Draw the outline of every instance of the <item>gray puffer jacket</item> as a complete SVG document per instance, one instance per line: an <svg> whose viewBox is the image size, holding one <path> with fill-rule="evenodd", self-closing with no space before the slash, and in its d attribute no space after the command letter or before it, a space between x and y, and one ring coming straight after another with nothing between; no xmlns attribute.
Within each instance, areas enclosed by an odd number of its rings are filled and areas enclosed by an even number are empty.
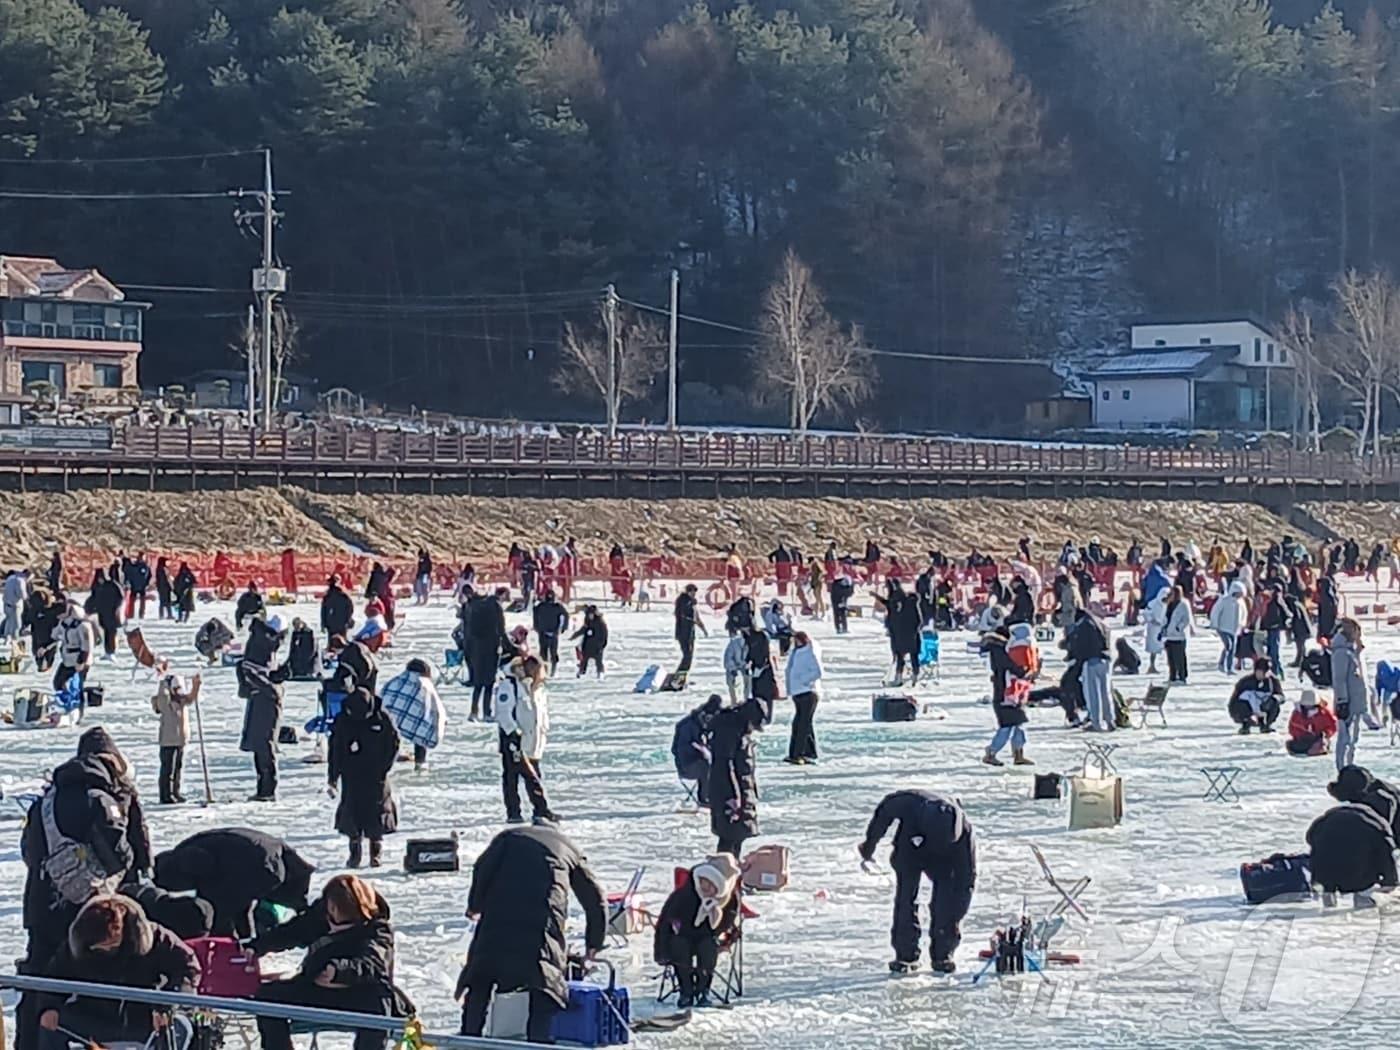
<svg viewBox="0 0 1400 1050"><path fill-rule="evenodd" d="M1338 632L1331 640L1331 658L1332 684L1337 710L1341 709L1343 704L1349 705L1351 718L1359 717L1367 708L1368 696L1360 651L1346 638Z"/></svg>

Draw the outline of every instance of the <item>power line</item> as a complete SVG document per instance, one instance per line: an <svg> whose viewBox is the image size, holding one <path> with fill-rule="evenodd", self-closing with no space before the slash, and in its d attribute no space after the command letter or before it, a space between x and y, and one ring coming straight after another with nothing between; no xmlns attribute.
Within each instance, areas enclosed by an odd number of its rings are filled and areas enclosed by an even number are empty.
<svg viewBox="0 0 1400 1050"><path fill-rule="evenodd" d="M96 193L18 190L0 190L0 198L62 200L116 201L123 200L232 199L240 195L238 190L229 190L217 192L154 192Z"/></svg>
<svg viewBox="0 0 1400 1050"><path fill-rule="evenodd" d="M103 164L148 163L213 159L261 154L263 149L244 149L214 152L131 157L48 158L0 158L0 164L23 165L70 165L81 166Z"/></svg>

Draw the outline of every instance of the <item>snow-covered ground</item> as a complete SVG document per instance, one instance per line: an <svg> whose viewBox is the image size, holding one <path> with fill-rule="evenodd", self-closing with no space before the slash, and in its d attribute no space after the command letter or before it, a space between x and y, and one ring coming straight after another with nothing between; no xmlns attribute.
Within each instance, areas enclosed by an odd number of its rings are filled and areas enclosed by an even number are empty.
<svg viewBox="0 0 1400 1050"><path fill-rule="evenodd" d="M733 1010L701 1013L682 1031L638 1038L646 1046L946 1047L1000 1045L1124 1046L1383 1045L1400 1013L1396 952L1400 937L1393 910L1324 912L1316 902L1249 909L1242 901L1237 866L1279 851L1302 851L1307 824L1327 807L1332 758L1292 759L1282 750L1283 735L1238 737L1223 708L1230 680L1215 671L1216 643L1204 632L1191 642L1191 685L1172 689L1168 727L1120 732L1110 738L1126 783L1127 817L1117 829L1069 833L1065 802L1031 800L1031 770L982 766L978 759L993 729L986 672L961 635L945 635L941 684L923 690L947 716L898 725L872 724L869 707L889 654L880 624L863 618L841 639L825 624L807 625L824 649L828 673L816 721L821 765L796 769L782 763L791 708L784 701L760 744L760 839L791 847L792 884L785 892L749 898L761 916L746 926L746 998ZM607 887L621 890L635 867L646 866L642 898L659 908L676 866L693 864L714 845L705 817L684 812L668 749L675 719L721 685L721 630L701 641L689 694L633 695L630 687L647 664L676 658L668 600L647 613L610 610L609 675L602 682L561 673L551 687L552 729L545 767L551 802ZM1064 881L1088 874L1091 925L1076 920L1056 946L1083 954L1083 966L1000 983L887 977L891 876L861 873L854 848L875 805L887 790L928 788L961 799L977 829L981 875L957 963L969 972L988 933L1028 902L1034 916L1054 902L1028 847L1037 843ZM463 912L472 858L503 825L495 729L468 721L465 689L444 688L451 715L447 741L422 775L402 766L394 779L404 829L386 846L390 866L366 874L393 904L399 940L399 976L433 1031L455 1031L458 1013L450 995L468 936ZM126 652L92 676L106 687L106 704L87 719L106 724L134 763L158 850L203 827L249 825L282 835L329 875L342 869L345 841L334 833L322 766L302 763L310 745L284 748L280 802L266 807L243 801L253 788L251 762L236 749L241 713L230 669L207 670L202 706L216 806L156 806L157 748L149 680L131 682ZM23 731L0 730L0 777L7 794L34 784L71 751L79 730ZM19 820L10 810L0 820L0 959L21 955ZM395 649L383 655L383 681L414 654L440 661L453 620L440 597L428 609L407 608ZM1058 708L1033 711L1028 750L1040 770L1071 770L1083 760L1084 736L1064 728ZM465 869L457 875L407 876L397 865L406 837L461 834ZM646 934L611 952L643 1015L653 1009L657 972ZM150 643L187 673L195 669L194 628L151 620L144 625ZM1203 766L1242 765L1238 804L1203 801ZM1400 779L1398 756L1378 731L1364 738L1359 760L1384 777ZM313 685L289 685L285 721L299 725L314 712ZM1382 630L1366 650L1370 661L1400 654L1400 634ZM193 747L186 760L186 795L200 796L199 760ZM41 684L40 675L0 678L3 689ZM1059 651L1046 647L1047 676L1059 677ZM196 622L216 613L232 623L231 607L201 607ZM277 612L315 620L316 608L307 604ZM1130 695L1146 690L1146 677L1117 683Z"/></svg>

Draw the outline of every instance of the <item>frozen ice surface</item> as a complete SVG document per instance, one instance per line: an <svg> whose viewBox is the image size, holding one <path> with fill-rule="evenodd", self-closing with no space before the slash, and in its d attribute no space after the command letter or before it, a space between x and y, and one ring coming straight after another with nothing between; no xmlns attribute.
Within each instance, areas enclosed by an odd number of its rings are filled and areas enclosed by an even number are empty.
<svg viewBox="0 0 1400 1050"><path fill-rule="evenodd" d="M746 925L746 996L734 1010L701 1013L679 1032L638 1037L645 1046L943 1047L982 1046L1379 1046L1389 1042L1400 1014L1395 909L1323 912L1318 902L1248 908L1240 892L1237 865L1281 851L1302 852L1307 824L1328 806L1332 758L1292 759L1281 748L1285 735L1238 737L1223 707L1231 680L1215 672L1216 643L1205 631L1191 641L1191 684L1173 688L1166 712L1171 727L1119 732L1110 737L1126 785L1127 817L1117 829L1068 833L1065 802L1030 800L1031 770L983 767L978 760L993 730L986 671L960 635L944 635L942 682L920 690L947 715L899 725L872 724L869 700L888 664L882 626L862 618L840 639L827 623L803 624L822 644L828 672L816 722L821 765L799 769L783 765L790 708L785 701L760 743L760 839L792 848L792 885L785 892L748 898L761 916ZM659 909L676 866L693 864L715 845L705 817L682 812L669 752L674 721L721 684L722 629L700 641L689 693L634 696L630 687L649 662L671 666L676 658L668 600L648 613L610 610L609 676L577 680L565 668L551 686L552 730L543 767L552 804L608 889L621 890L636 866L646 865L641 899ZM426 773L395 772L403 830L386 844L387 867L364 874L391 900L398 934L398 977L432 1031L456 1031L458 1013L450 995L468 938L463 912L472 858L503 825L495 728L468 722L466 690L448 685L449 731ZM202 706L216 807L159 807L156 800L157 732L149 680L130 681L131 657L124 652L90 677L106 686L106 702L84 724L105 723L135 764L157 850L203 827L250 825L283 835L329 876L342 869L346 841L334 832L323 766L302 763L310 744L283 748L281 800L270 807L243 802L253 789L251 761L236 749L242 710L230 669L206 670ZM979 835L979 882L959 952L959 979L887 976L891 876L861 873L854 847L882 794L900 787L928 788L961 799ZM1038 843L1061 878L1093 877L1084 899L1094 922L1073 921L1055 947L1083 954L1083 965L1033 977L968 984L979 947L1027 899L1034 916L1054 902L1032 859L1029 844ZM0 730L0 780L8 794L36 783L72 750L79 730L24 731ZM427 609L405 605L396 647L381 655L384 680L414 654L441 661L454 613L440 596ZM21 956L19 821L9 810L0 819L0 959ZM1084 737L1063 727L1059 709L1031 713L1028 750L1040 771L1073 769L1082 762ZM464 870L456 875L407 876L399 864L405 838L461 833ZM657 973L647 933L610 952L642 1015L652 1010ZM233 621L229 604L202 607L188 627L146 620L147 640L186 674L194 670L193 632L212 613ZM1242 765L1237 804L1202 801L1206 765ZM1358 760L1386 778L1400 779L1400 765L1383 731L1365 734ZM284 721L298 726L314 713L314 685L290 684ZM1400 636L1382 627L1366 650L1367 661L1396 656ZM193 746L186 758L186 796L201 796L198 756ZM2 689L43 684L33 673L0 679ZM1046 677L1059 678L1059 651L1046 646ZM1129 695L1146 691L1146 676L1116 682ZM314 604L277 612L318 622ZM570 933L583 934L576 907Z"/></svg>

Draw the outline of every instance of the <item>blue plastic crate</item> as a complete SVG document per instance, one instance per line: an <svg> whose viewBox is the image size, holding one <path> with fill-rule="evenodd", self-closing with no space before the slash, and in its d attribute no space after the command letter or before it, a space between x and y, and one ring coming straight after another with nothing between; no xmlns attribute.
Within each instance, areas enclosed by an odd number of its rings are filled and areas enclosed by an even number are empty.
<svg viewBox="0 0 1400 1050"><path fill-rule="evenodd" d="M569 1004L556 1015L552 1027L554 1041L589 1047L600 1047L624 1045L630 1042L630 995L628 989L617 987L615 972L610 964L602 963L608 969L608 984L604 986L584 981L568 981Z"/></svg>

